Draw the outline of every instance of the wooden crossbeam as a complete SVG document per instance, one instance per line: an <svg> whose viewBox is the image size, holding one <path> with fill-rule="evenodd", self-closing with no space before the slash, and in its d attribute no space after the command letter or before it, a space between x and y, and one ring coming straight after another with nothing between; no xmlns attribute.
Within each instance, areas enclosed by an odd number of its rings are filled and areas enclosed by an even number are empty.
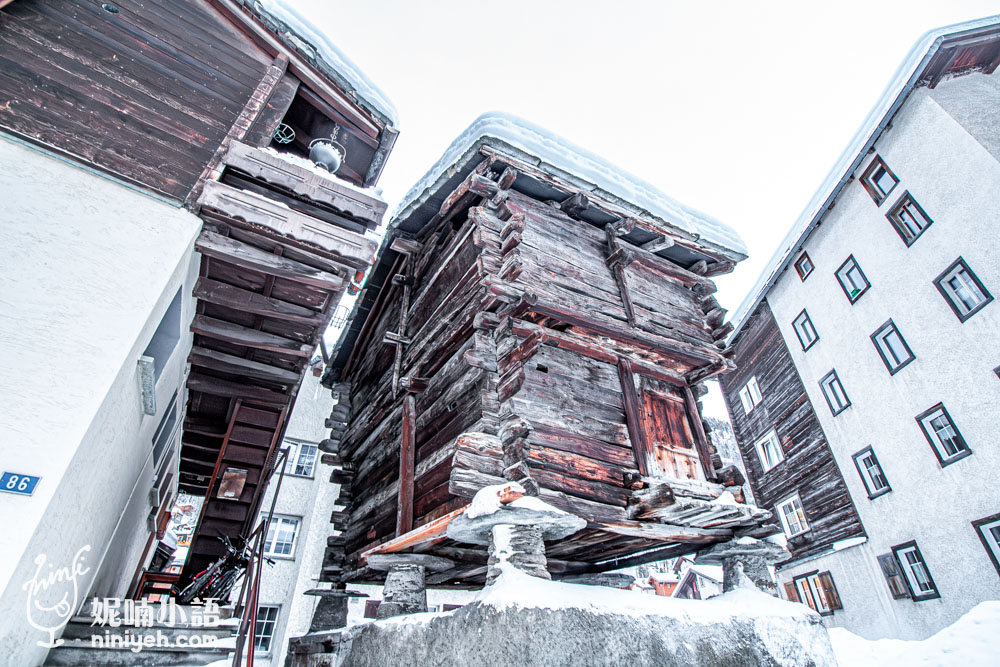
<svg viewBox="0 0 1000 667"><path fill-rule="evenodd" d="M194 346L189 356L189 362L194 366L202 367L221 372L237 374L256 379L286 384L297 384L301 376L298 372L272 366L242 357L198 346Z"/></svg>
<svg viewBox="0 0 1000 667"><path fill-rule="evenodd" d="M644 243L639 247L643 250L648 252L653 253L672 247L675 243L671 238L664 235Z"/></svg>
<svg viewBox="0 0 1000 667"><path fill-rule="evenodd" d="M364 564L368 556L384 553L396 553L406 549L438 543L447 539L446 531L449 523L462 514L468 509L468 504L395 538L365 551L359 557L359 564Z"/></svg>
<svg viewBox="0 0 1000 667"><path fill-rule="evenodd" d="M265 296L261 294L204 277L200 277L194 286L193 295L201 300L233 309L291 322L320 326L324 324L323 314L307 308Z"/></svg>
<svg viewBox="0 0 1000 667"><path fill-rule="evenodd" d="M242 242L204 229L195 243L196 249L204 255L230 263L243 268L333 291L341 290L345 282L344 277L329 273Z"/></svg>
<svg viewBox="0 0 1000 667"><path fill-rule="evenodd" d="M661 541L702 544L720 541L731 538L733 533L728 529L716 529L696 528L659 523L632 521L620 521L616 522L594 522L590 527L621 535Z"/></svg>
<svg viewBox="0 0 1000 667"><path fill-rule="evenodd" d="M299 357L307 358L312 355L313 346L308 343L302 343L258 330L246 327L203 315L196 315L189 328L193 332L211 338L243 346Z"/></svg>

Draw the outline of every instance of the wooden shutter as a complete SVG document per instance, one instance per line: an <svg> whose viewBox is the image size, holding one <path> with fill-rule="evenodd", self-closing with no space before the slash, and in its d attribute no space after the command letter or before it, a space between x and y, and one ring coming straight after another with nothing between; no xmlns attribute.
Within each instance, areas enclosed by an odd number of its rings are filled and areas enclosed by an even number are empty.
<svg viewBox="0 0 1000 667"><path fill-rule="evenodd" d="M379 600L366 600L365 606L364 617L373 619L377 617L377 611L380 605L381 601Z"/></svg>
<svg viewBox="0 0 1000 667"><path fill-rule="evenodd" d="M891 592L893 599L898 599L910 597L908 590L908 585L900 572L898 564L892 553L878 556L878 561Z"/></svg>
<svg viewBox="0 0 1000 667"><path fill-rule="evenodd" d="M831 574L828 570L818 574L818 578L819 582L828 604L831 610L843 609L842 604Z"/></svg>
<svg viewBox="0 0 1000 667"><path fill-rule="evenodd" d="M796 602L800 602L795 583L793 582L789 582L784 585L786 597L789 601Z"/></svg>

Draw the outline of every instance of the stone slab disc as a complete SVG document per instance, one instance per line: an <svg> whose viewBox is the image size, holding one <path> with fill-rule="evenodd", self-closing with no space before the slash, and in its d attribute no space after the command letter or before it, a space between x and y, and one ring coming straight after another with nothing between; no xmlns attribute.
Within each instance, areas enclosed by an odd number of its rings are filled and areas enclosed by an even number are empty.
<svg viewBox="0 0 1000 667"><path fill-rule="evenodd" d="M392 566L401 565L419 565L432 572L441 572L455 568L454 561L441 557L425 554L376 554L367 557L366 563L369 568L378 571L388 571Z"/></svg>
<svg viewBox="0 0 1000 667"><path fill-rule="evenodd" d="M504 506L495 512L470 519L464 514L451 521L446 531L449 538L461 542L488 546L491 527L497 525L520 525L525 526L536 525L541 529L543 539L549 541L561 539L573 534L586 527L586 520L571 514Z"/></svg>

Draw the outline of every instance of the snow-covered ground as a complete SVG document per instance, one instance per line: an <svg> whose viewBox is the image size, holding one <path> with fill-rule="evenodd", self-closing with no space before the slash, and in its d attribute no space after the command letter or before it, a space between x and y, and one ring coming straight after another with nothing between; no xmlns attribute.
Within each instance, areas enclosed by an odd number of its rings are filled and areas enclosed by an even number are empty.
<svg viewBox="0 0 1000 667"><path fill-rule="evenodd" d="M923 666L992 667L1000 664L1000 601L987 601L979 604L952 625L922 641L911 641L891 639L866 640L842 628L833 628L828 632L838 661L842 667L889 667L895 665L910 667Z"/></svg>

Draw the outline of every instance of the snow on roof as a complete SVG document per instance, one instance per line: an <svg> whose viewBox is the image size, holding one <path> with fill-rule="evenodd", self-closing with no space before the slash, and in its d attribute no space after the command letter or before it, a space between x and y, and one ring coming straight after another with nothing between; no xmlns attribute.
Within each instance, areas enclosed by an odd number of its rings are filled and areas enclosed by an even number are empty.
<svg viewBox="0 0 1000 667"><path fill-rule="evenodd" d="M873 145L896 112L900 108L919 79L922 71L929 63L946 37L1000 23L1000 14L934 29L924 34L911 49L874 106L805 208L782 241L750 292L731 317L734 329L728 340L735 340L745 322L786 267L794 254L830 205L834 201L869 149Z"/></svg>
<svg viewBox="0 0 1000 667"><path fill-rule="evenodd" d="M390 226L407 217L441 187L460 165L475 157L482 144L501 145L548 172L556 171L560 177L568 178L582 187L611 201L650 215L670 227L706 246L720 249L741 259L746 257L746 248L741 238L732 228L669 197L651 185L611 164L602 158L571 143L544 129L512 115L490 111L480 116L455 140L421 180L403 197L394 214Z"/></svg>
<svg viewBox="0 0 1000 667"><path fill-rule="evenodd" d="M677 582L678 578L676 574L672 572L653 572L650 574L650 578L657 582L662 583L670 583Z"/></svg>
<svg viewBox="0 0 1000 667"><path fill-rule="evenodd" d="M274 22L284 24L285 32L283 36L304 52L311 55L322 67L324 71L340 85L363 107L377 114L394 127L399 127L398 113L390 100L345 54L336 47L328 37L315 26L293 5L294 0L255 0L255 4Z"/></svg>

